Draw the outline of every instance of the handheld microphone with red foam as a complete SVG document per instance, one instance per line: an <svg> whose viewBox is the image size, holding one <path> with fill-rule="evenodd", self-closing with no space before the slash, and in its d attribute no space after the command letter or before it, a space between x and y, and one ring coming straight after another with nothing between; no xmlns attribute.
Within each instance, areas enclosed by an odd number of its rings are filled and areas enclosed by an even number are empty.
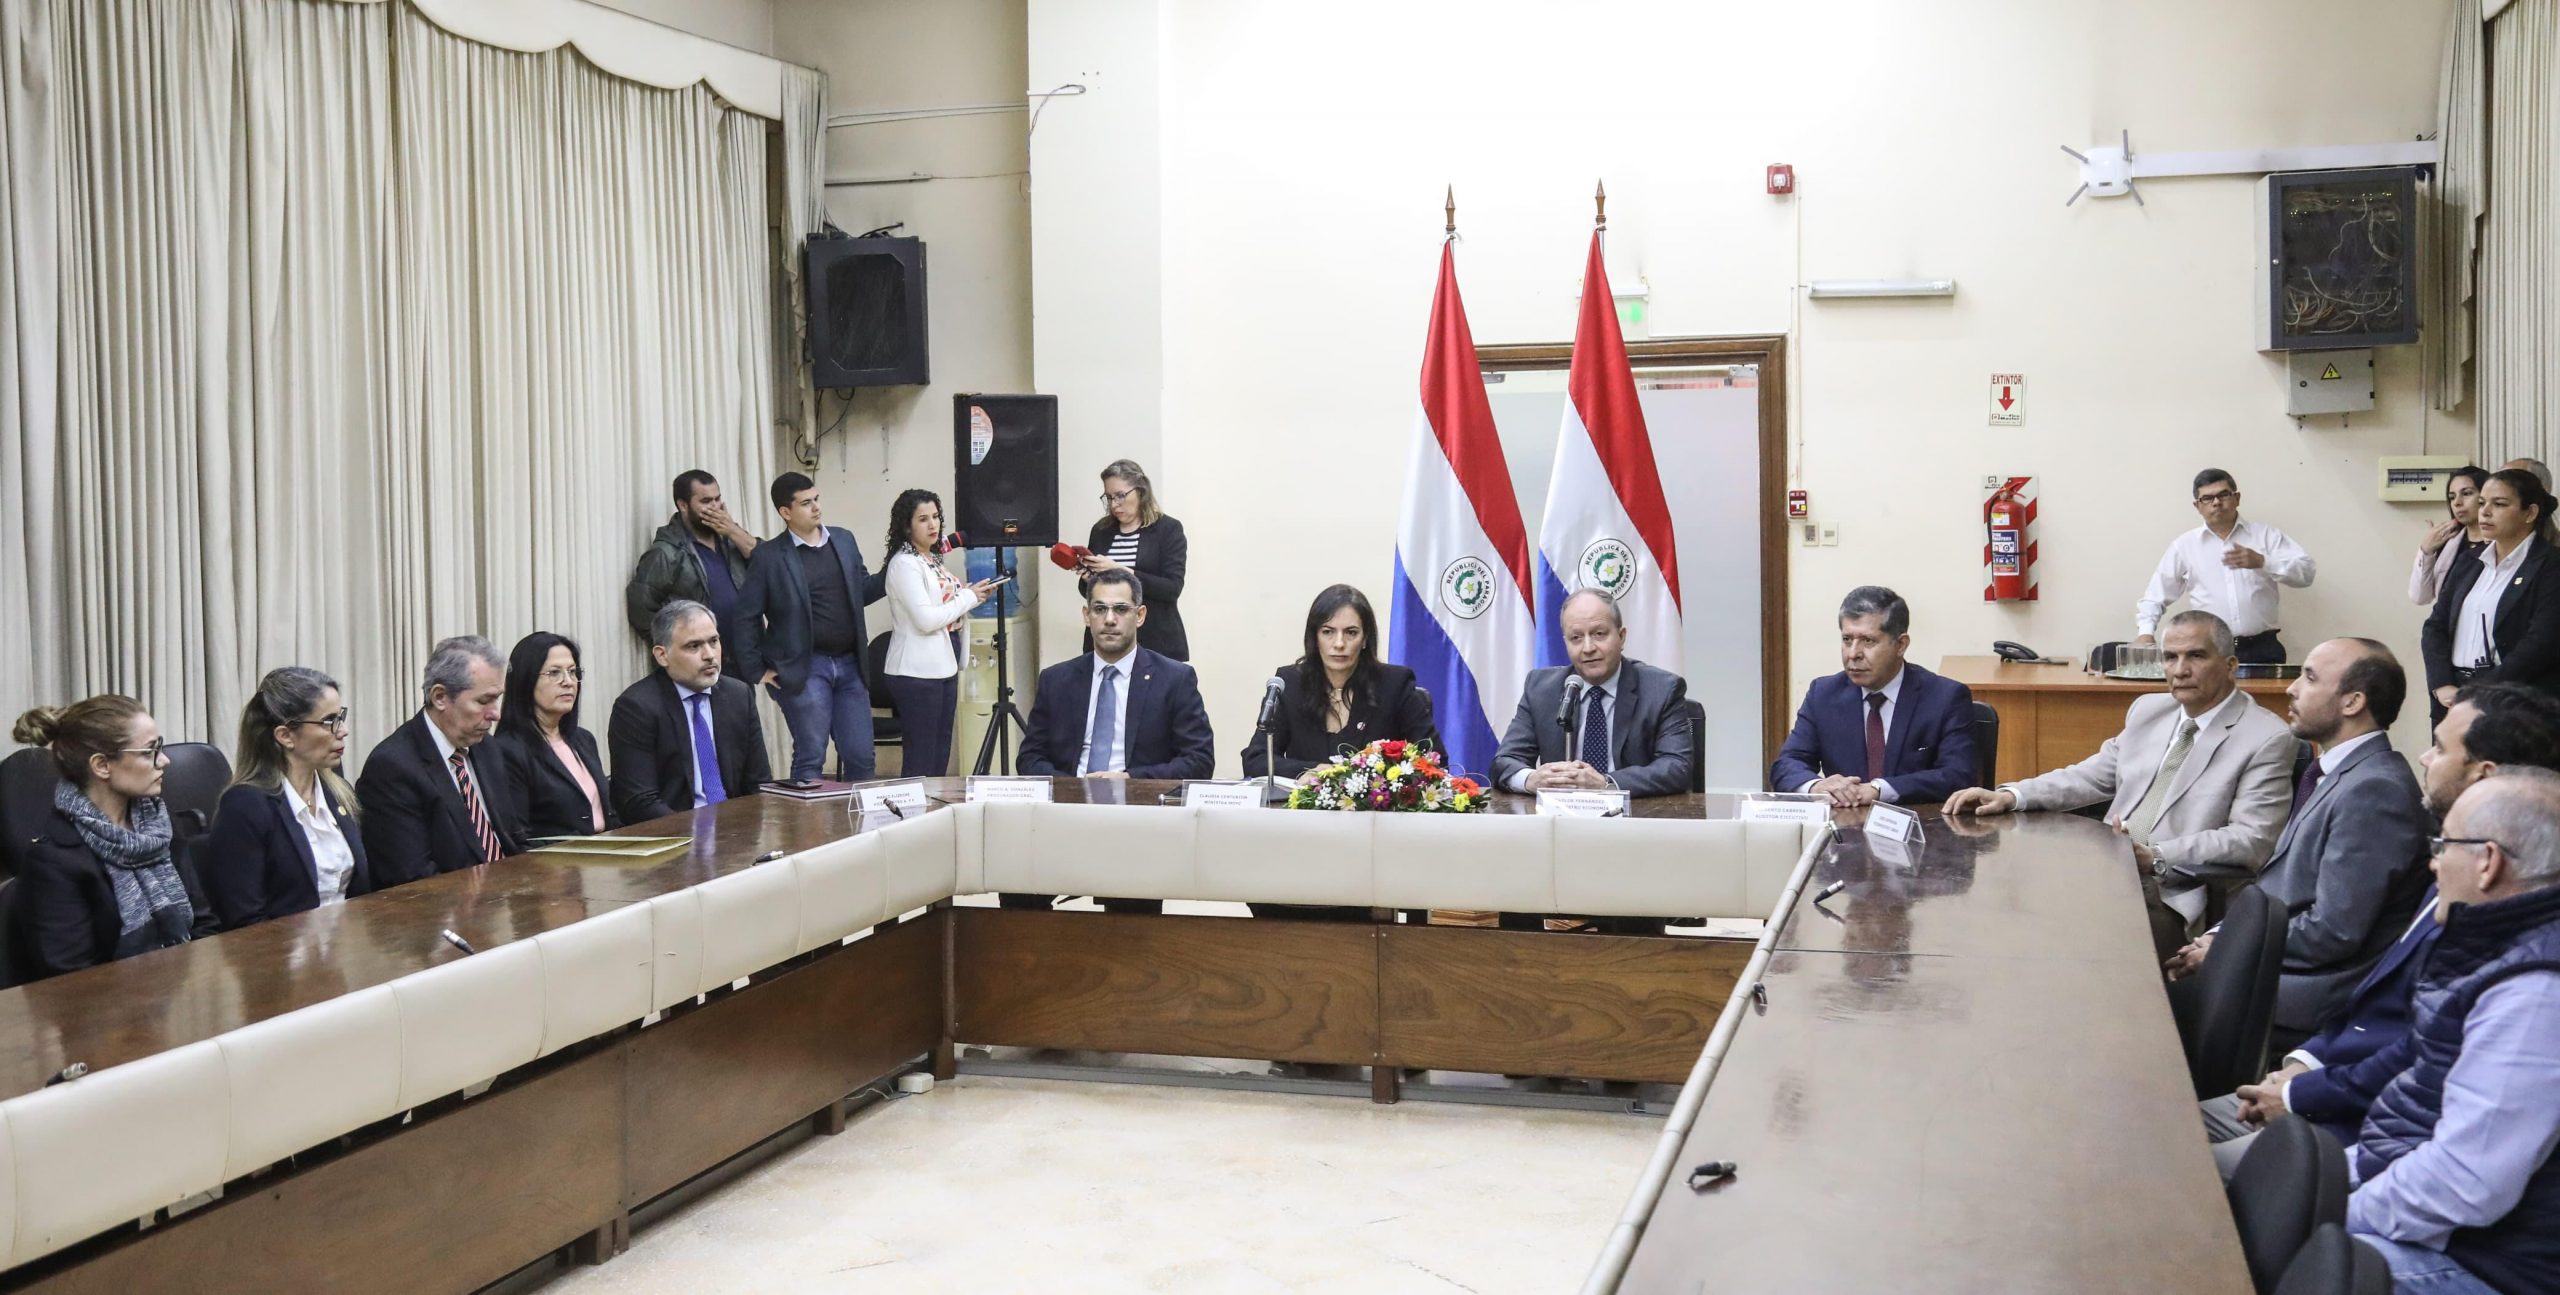
<svg viewBox="0 0 2560 1295"><path fill-rule="evenodd" d="M953 531L945 533L937 545L935 551L938 556L966 547L965 538L961 532Z"/></svg>
<svg viewBox="0 0 2560 1295"><path fill-rule="evenodd" d="M1061 541L1052 545L1049 551L1050 559L1054 565L1063 570L1075 571L1079 565L1077 548Z"/></svg>

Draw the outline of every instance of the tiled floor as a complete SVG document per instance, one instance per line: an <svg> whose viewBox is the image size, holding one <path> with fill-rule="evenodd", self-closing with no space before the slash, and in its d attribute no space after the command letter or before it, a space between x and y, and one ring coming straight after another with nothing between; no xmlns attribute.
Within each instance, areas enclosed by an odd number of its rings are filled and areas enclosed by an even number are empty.
<svg viewBox="0 0 2560 1295"><path fill-rule="evenodd" d="M965 1075L923 1095L868 1109L843 1135L806 1142L639 1233L629 1252L598 1268L570 1269L540 1288L548 1295L618 1292L786 1292L807 1291L1544 1292L1574 1289L1598 1251L1663 1125L1629 1115L1411 1102L1386 1107L1355 1099Z"/></svg>

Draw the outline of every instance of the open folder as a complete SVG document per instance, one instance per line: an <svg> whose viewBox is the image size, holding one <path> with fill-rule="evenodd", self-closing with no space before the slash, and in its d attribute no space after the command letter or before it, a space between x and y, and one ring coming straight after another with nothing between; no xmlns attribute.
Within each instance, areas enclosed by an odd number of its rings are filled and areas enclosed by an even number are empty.
<svg viewBox="0 0 2560 1295"><path fill-rule="evenodd" d="M683 851L693 842L690 836L589 836L548 838L538 841L530 853L537 855L574 856L577 861L588 862L607 860L644 861Z"/></svg>

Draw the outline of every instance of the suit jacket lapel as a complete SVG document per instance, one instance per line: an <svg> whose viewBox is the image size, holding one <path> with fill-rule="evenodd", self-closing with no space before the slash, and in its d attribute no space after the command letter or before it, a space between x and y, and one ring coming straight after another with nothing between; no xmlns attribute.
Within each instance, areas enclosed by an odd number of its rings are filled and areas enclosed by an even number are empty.
<svg viewBox="0 0 2560 1295"><path fill-rule="evenodd" d="M1906 663L1902 670L1899 693L1893 706L1893 714L1886 737L1886 764L1888 769L1904 768L1924 691L1919 667ZM1862 742L1863 738L1863 714L1860 718ZM1859 702L1863 710L1863 695Z"/></svg>
<svg viewBox="0 0 2560 1295"><path fill-rule="evenodd" d="M2495 626L2500 629L2523 623L2516 617L2517 607L2545 557L2544 546L2535 542L2500 593L2496 611ZM2511 635L2492 634L2493 641L2504 636L2510 644L2514 641ZM2504 656L2504 649L2499 649L2499 655Z"/></svg>
<svg viewBox="0 0 2560 1295"><path fill-rule="evenodd" d="M2124 817L2130 818L2132 809L2138 806L2147 795L2165 757L2168 742L2176 724L2183 716L2183 709L2172 699L2167 707L2144 720L2138 729L2127 729L2126 748L2119 758L2119 799L2125 807Z"/></svg>
<svg viewBox="0 0 2560 1295"><path fill-rule="evenodd" d="M418 726L413 742L432 776L431 782L438 790L440 802L467 838L471 837L470 817L450 766L441 755L430 720L421 711L416 720ZM478 777L477 765L466 758L476 785Z"/></svg>
<svg viewBox="0 0 2560 1295"><path fill-rule="evenodd" d="M2316 809L2323 806L2334 790L2352 770L2378 751L2389 751L2388 742L2386 738L2366 743L2353 752L2334 770L2322 775L2310 796L2293 810L2270 858L2270 865L2284 854L2298 826L2310 819Z"/></svg>
<svg viewBox="0 0 2560 1295"><path fill-rule="evenodd" d="M279 818L285 826L285 833L301 862L304 874L312 880L316 892L318 881L316 859L305 834L293 815L290 794L280 786L270 797ZM325 789L315 783L315 794L323 794Z"/></svg>
<svg viewBox="0 0 2560 1295"><path fill-rule="evenodd" d="M2162 804L2163 814L2197 781L2240 718L2254 702L2235 707L2227 704L2213 723L2201 727L2193 740L2187 757L2164 797Z"/></svg>
<svg viewBox="0 0 2560 1295"><path fill-rule="evenodd" d="M1097 674L1097 659L1089 652L1077 658L1071 677L1072 705L1065 708L1069 739L1062 745L1060 761L1072 775L1085 745L1088 728L1087 722L1094 705L1093 689Z"/></svg>
<svg viewBox="0 0 2560 1295"><path fill-rule="evenodd" d="M1137 734L1150 731L1153 709L1160 703L1159 686L1154 679L1156 665L1153 653L1138 648L1125 659L1128 691L1124 722L1120 732L1123 770L1137 764Z"/></svg>
<svg viewBox="0 0 2560 1295"><path fill-rule="evenodd" d="M1611 754L1612 770L1623 768L1629 763L1633 742L1634 717L1640 713L1639 705L1643 675L1639 664L1629 659L1622 667L1617 693L1610 703Z"/></svg>
<svg viewBox="0 0 2560 1295"><path fill-rule="evenodd" d="M695 775L690 736L690 719L684 694L669 676L661 672L658 677L673 725L673 746L668 749L683 753L678 764L681 770L680 803L668 803L669 810L679 812L691 809L695 793ZM785 543L789 542L786 532Z"/></svg>

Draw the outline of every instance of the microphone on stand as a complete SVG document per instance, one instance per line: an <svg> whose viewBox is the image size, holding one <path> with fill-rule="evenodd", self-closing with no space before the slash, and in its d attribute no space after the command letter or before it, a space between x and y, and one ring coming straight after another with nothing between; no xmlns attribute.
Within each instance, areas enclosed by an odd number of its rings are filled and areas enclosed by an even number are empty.
<svg viewBox="0 0 2560 1295"><path fill-rule="evenodd" d="M1577 709L1589 688L1588 683L1578 674L1569 678L1562 696L1556 722L1562 734L1564 755L1568 759L1573 758L1574 746L1573 722Z"/></svg>
<svg viewBox="0 0 2560 1295"><path fill-rule="evenodd" d="M1264 697L1257 716L1256 736L1260 738L1265 748L1266 775L1261 779L1265 800L1274 799L1280 792L1274 752L1275 737L1272 731L1272 725L1277 716L1286 684L1282 677L1276 674L1267 678Z"/></svg>

